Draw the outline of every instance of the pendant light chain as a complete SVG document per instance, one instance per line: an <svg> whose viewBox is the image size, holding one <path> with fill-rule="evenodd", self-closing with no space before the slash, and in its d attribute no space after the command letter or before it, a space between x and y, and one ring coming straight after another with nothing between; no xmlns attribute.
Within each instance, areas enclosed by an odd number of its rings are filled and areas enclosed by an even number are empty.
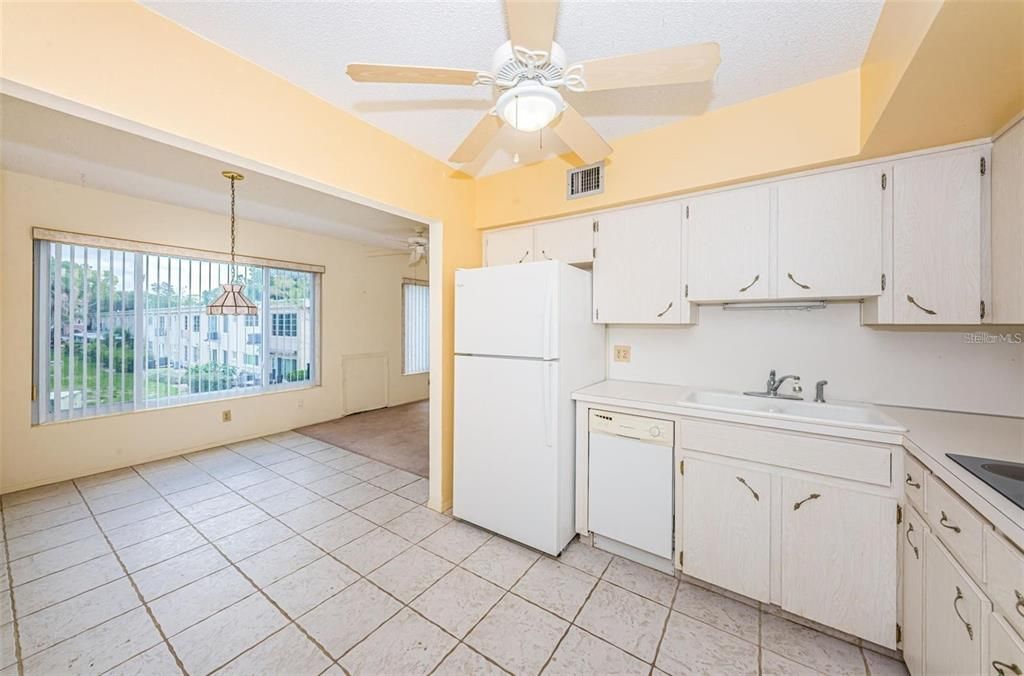
<svg viewBox="0 0 1024 676"><path fill-rule="evenodd" d="M231 259L230 280L234 280L236 271L235 262L236 223L235 208L236 201L235 186L236 178L231 175L230 180L230 249Z"/></svg>

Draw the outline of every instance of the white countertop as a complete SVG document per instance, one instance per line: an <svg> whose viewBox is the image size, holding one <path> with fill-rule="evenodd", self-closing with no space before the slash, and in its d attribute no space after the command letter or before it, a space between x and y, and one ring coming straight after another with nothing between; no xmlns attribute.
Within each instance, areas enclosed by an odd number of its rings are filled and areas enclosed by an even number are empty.
<svg viewBox="0 0 1024 676"><path fill-rule="evenodd" d="M900 434L858 430L819 423L793 422L780 417L749 414L737 411L725 413L688 405L684 399L694 388L680 386L617 380L605 380L577 391L572 395L575 400L690 417L708 418L775 428L845 437L877 442L903 445L920 461L1018 546L1024 550L1024 511L947 457L946 452L1024 463L1024 418L1016 418L887 406L876 407L905 427L906 431Z"/></svg>

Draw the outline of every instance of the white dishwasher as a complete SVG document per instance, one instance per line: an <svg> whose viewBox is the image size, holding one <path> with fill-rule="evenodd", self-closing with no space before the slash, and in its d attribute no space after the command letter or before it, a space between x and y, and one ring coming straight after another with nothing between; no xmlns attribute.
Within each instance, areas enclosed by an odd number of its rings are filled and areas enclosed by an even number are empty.
<svg viewBox="0 0 1024 676"><path fill-rule="evenodd" d="M650 566L671 572L673 540L673 460L674 426L673 421L591 409L589 415L589 529L594 533L596 546Z"/></svg>

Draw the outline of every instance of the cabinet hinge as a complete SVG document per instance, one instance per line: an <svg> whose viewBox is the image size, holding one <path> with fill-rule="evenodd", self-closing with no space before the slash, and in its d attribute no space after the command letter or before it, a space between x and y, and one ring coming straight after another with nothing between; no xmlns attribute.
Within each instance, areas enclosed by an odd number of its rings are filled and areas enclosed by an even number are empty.
<svg viewBox="0 0 1024 676"><path fill-rule="evenodd" d="M599 320L599 309L595 308L595 320Z"/></svg>
<svg viewBox="0 0 1024 676"><path fill-rule="evenodd" d="M684 553L681 551L680 550L678 557L679 561L679 565L682 566L683 564L683 559Z"/></svg>
<svg viewBox="0 0 1024 676"><path fill-rule="evenodd" d="M679 472L682 476L684 473L684 462L682 459L679 463Z"/></svg>
<svg viewBox="0 0 1024 676"><path fill-rule="evenodd" d="M986 173L987 169L987 163L985 157L980 157L980 173L983 177Z"/></svg>
<svg viewBox="0 0 1024 676"><path fill-rule="evenodd" d="M896 523L901 525L903 518L903 513L902 506L897 505L896 516Z"/></svg>
<svg viewBox="0 0 1024 676"><path fill-rule="evenodd" d="M882 272L881 279L881 290L885 292L886 286L886 274Z"/></svg>
<svg viewBox="0 0 1024 676"><path fill-rule="evenodd" d="M984 319L986 315L986 304L984 300L980 300L980 319Z"/></svg>
<svg viewBox="0 0 1024 676"><path fill-rule="evenodd" d="M903 643L902 642L902 628L901 626L898 622L896 625L896 640L897 644Z"/></svg>
<svg viewBox="0 0 1024 676"><path fill-rule="evenodd" d="M687 298L688 298L688 285L687 283L684 287L684 297Z"/></svg>
<svg viewBox="0 0 1024 676"><path fill-rule="evenodd" d="M592 250L592 257L595 258L597 257L597 250L595 246Z"/></svg>
<svg viewBox="0 0 1024 676"><path fill-rule="evenodd" d="M31 400L36 402L38 394L38 389L37 385L33 385L31 389Z"/></svg>
<svg viewBox="0 0 1024 676"><path fill-rule="evenodd" d="M593 232L597 233L598 231L599 233L599 221L595 219L592 224L593 226Z"/></svg>
<svg viewBox="0 0 1024 676"><path fill-rule="evenodd" d="M887 175L888 174L884 173L881 176L881 186L882 190L886 190L887 186Z"/></svg>
<svg viewBox="0 0 1024 676"><path fill-rule="evenodd" d="M686 217L688 220L690 216L690 207L688 204L685 209Z"/></svg>

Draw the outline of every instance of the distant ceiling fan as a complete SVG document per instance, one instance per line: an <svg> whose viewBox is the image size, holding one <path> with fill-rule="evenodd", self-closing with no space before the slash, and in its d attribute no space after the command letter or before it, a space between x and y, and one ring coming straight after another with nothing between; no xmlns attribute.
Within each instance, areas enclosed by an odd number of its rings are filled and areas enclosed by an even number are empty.
<svg viewBox="0 0 1024 676"><path fill-rule="evenodd" d="M562 98L559 87L576 93L635 87L703 82L712 79L720 62L718 43L704 43L586 61L570 65L563 50L553 39L559 4L556 0L504 0L511 39L495 50L491 72L464 69L355 63L348 64L347 74L357 82L473 85L494 86L499 93L494 108L478 123L449 159L453 162L464 163L474 160L506 123L523 132L537 131L549 126L586 163L596 162L610 154L613 149L582 116Z"/></svg>
<svg viewBox="0 0 1024 676"><path fill-rule="evenodd" d="M414 266L422 260L427 260L429 251L429 241L426 235L426 229L422 227L417 227L414 234L404 240L408 253L408 266ZM370 257L404 256L407 253L398 251L384 251L367 255Z"/></svg>

